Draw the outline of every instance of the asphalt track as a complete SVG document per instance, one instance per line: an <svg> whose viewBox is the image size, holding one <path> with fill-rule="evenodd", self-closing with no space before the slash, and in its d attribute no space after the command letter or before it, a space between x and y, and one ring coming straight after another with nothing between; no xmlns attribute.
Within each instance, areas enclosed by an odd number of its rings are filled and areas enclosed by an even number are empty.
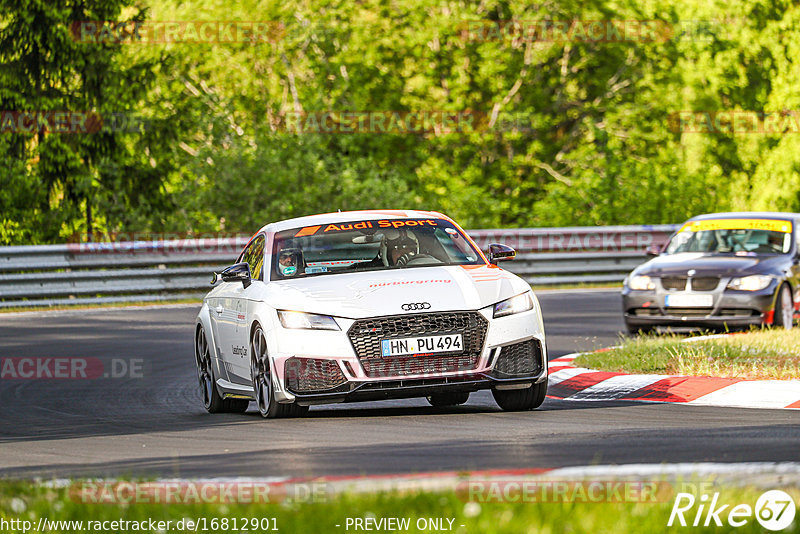
<svg viewBox="0 0 800 534"><path fill-rule="evenodd" d="M608 463L796 461L800 458L800 415L795 411L743 409L623 402L573 402L548 399L538 411L506 414L497 408L488 392L473 394L466 406L444 409L430 408L424 399L313 407L305 419L263 420L253 408L245 415L209 415L202 407L196 382L192 346L193 323L198 305L168 307L115 309L0 315L0 357L82 357L103 359L107 369L111 358L142 361L141 377L92 379L0 380L0 477L11 478L139 475L176 477L353 475L450 470L556 467ZM619 296L615 291L541 292L551 357L614 344L622 327Z"/></svg>

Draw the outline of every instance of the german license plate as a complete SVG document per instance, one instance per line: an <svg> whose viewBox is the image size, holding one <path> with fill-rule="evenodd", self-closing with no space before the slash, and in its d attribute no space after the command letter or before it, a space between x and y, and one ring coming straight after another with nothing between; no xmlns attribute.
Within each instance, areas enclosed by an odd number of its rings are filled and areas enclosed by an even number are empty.
<svg viewBox="0 0 800 534"><path fill-rule="evenodd" d="M452 334L450 335L444 335L391 339L386 339L381 341L381 353L382 357L388 357L448 352L459 352L463 350L463 342L461 334Z"/></svg>
<svg viewBox="0 0 800 534"><path fill-rule="evenodd" d="M665 295L665 306L670 307L713 307L713 295L696 295L690 294L688 295Z"/></svg>

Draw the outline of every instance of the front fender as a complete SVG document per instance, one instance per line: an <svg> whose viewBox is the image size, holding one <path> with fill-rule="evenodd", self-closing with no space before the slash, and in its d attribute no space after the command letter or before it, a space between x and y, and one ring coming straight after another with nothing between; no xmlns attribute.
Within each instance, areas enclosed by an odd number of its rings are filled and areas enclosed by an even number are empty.
<svg viewBox="0 0 800 534"><path fill-rule="evenodd" d="M224 368L217 352L217 343L211 321L210 311L207 302L204 301L198 314L196 320L195 334L198 326L202 326L206 336L209 347L214 374L215 378L219 378L228 379L227 371Z"/></svg>
<svg viewBox="0 0 800 534"><path fill-rule="evenodd" d="M247 315L250 317L248 332L247 344L249 352L253 332L257 324L262 327L267 345L267 354L270 355L273 372L272 376L273 388L275 392L275 400L280 403L292 402L295 396L286 391L283 385L282 374L284 368L278 366L273 356L278 352L277 340L273 334L276 328L280 328L278 317L275 309L268 304L262 301L252 301L248 303L249 309L253 311Z"/></svg>

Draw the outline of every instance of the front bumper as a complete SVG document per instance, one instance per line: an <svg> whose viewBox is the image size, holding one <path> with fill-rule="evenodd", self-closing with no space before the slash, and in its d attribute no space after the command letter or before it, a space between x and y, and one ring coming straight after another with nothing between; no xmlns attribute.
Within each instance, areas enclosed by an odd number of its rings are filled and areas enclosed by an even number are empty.
<svg viewBox="0 0 800 534"><path fill-rule="evenodd" d="M629 327L678 326L689 326L719 328L727 326L734 327L754 326L771 323L773 318L774 300L777 283L773 282L766 289L759 291L740 291L724 289L728 281L724 279L719 290L707 293L713 295L713 303L712 307L679 308L665 306L665 296L678 293L665 290L660 287L652 291L635 291L625 287L622 292L622 305L625 322Z"/></svg>
<svg viewBox="0 0 800 534"><path fill-rule="evenodd" d="M297 404L306 405L384 400L423 397L435 394L465 392L473 392L481 390L497 388L504 389L524 389L535 383L546 380L546 371L534 376L511 379L498 379L488 374L483 373L465 376L433 378L390 380L367 382L348 382L345 387L347 391L338 391L306 394L294 393L294 397Z"/></svg>

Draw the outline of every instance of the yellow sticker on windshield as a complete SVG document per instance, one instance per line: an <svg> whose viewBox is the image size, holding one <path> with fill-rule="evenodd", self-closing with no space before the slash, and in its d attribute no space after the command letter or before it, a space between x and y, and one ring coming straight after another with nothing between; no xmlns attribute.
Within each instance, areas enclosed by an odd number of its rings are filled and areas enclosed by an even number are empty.
<svg viewBox="0 0 800 534"><path fill-rule="evenodd" d="M792 222L787 220L765 219L708 219L710 220L689 221L679 231L690 231L694 232L720 230L748 230L752 229L788 233L792 233Z"/></svg>

